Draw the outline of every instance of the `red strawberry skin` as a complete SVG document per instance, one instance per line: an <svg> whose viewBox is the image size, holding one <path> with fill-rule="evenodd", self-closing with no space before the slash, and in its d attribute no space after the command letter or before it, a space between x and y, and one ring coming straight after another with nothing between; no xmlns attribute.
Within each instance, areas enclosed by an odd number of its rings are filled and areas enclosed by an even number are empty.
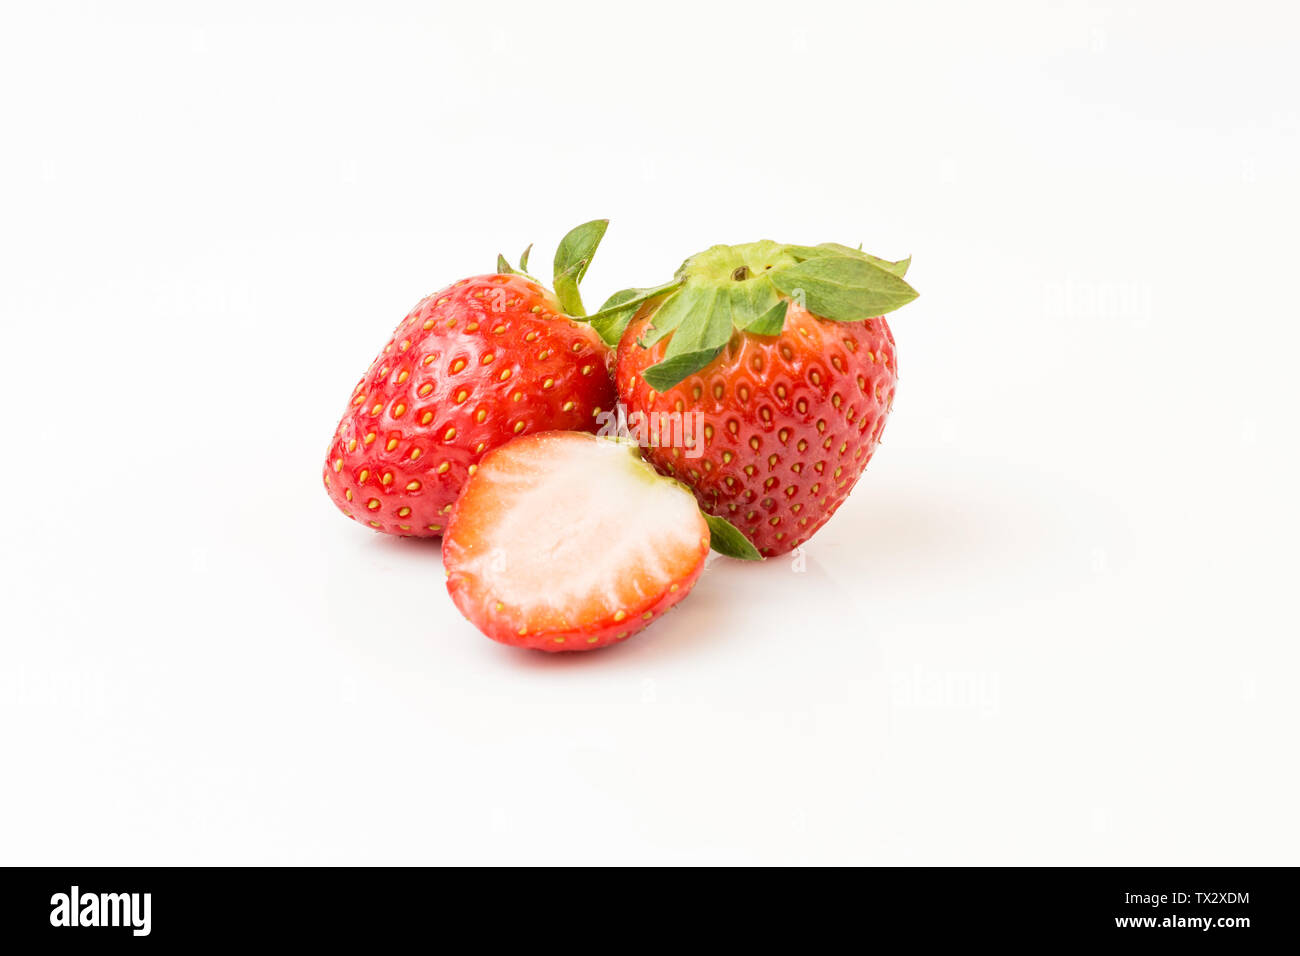
<svg viewBox="0 0 1300 956"><path fill-rule="evenodd" d="M620 399L630 412L702 412L704 447L702 457L690 458L685 448L650 447L645 454L660 472L691 486L703 510L726 519L742 531L766 558L782 554L806 542L839 508L875 452L893 400L898 373L894 339L883 316L854 322L827 322L791 301L781 334L761 337L738 331L714 362L661 395L647 385L641 373L661 360L670 339L663 339L648 349L637 344L653 310L643 308L624 333L617 352L616 379Z"/></svg>
<svg viewBox="0 0 1300 956"><path fill-rule="evenodd" d="M327 493L345 515L379 532L427 538L442 535L453 502L485 453L518 435L552 429L595 431L599 411L611 408L616 398L607 370L608 349L591 327L564 316L554 296L538 283L519 275L493 274L464 279L420 301L401 323L355 388L330 445L323 472Z"/></svg>

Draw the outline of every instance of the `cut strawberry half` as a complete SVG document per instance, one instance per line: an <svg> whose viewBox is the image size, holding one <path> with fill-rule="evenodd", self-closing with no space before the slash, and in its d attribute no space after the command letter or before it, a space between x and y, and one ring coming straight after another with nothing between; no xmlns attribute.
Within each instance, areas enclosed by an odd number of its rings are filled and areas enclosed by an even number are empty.
<svg viewBox="0 0 1300 956"><path fill-rule="evenodd" d="M550 651L590 650L627 639L686 596L701 573L710 545L710 530L691 492L676 481L661 476L641 458L637 445L577 432L546 432L521 437L490 452L480 463L452 511L442 547L448 590L460 611L487 636L510 645Z"/></svg>

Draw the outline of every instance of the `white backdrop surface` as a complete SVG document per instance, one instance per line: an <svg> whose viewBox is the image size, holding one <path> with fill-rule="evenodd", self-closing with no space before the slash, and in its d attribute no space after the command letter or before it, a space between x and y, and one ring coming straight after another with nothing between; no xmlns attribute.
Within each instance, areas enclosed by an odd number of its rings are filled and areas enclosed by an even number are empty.
<svg viewBox="0 0 1300 956"><path fill-rule="evenodd" d="M0 301L8 427L0 486L7 505L0 569L0 863L919 863L1256 864L1297 863L1296 385L1300 132L1294 10L1266 3L869 4L808 1L798 4L440 4L6 5L0 37ZM918 300L893 317L902 378L883 446L849 502L809 546L802 571L786 557L755 568L716 558L681 608L623 647L586 656L541 656L494 645L462 621L445 595L437 544L384 539L340 518L320 488L319 464L351 386L415 300L536 240L542 263L567 227L600 215L614 221L586 282L588 299L664 279L686 255L720 241L860 242L883 256L913 255Z"/></svg>

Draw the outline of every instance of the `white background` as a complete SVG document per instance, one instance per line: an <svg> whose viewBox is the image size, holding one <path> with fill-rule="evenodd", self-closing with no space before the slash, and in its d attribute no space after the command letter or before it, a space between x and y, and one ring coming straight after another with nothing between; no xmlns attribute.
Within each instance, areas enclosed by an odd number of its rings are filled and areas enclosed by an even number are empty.
<svg viewBox="0 0 1300 956"><path fill-rule="evenodd" d="M1298 863L1295 384L1300 140L1295 12L1283 3L690 3L6 4L0 36L0 261L5 409L0 669L0 862L54 864L405 862L1263 864ZM893 317L903 375L885 443L849 502L809 547L804 572L785 557L757 567L716 559L679 610L618 650L550 657L494 645L460 619L444 592L437 544L378 537L340 517L320 487L322 455L354 382L417 298L537 241L542 264L565 229L599 215L614 220L587 282L587 300L666 278L685 256L719 241L861 242L883 256L913 255L918 300Z"/></svg>

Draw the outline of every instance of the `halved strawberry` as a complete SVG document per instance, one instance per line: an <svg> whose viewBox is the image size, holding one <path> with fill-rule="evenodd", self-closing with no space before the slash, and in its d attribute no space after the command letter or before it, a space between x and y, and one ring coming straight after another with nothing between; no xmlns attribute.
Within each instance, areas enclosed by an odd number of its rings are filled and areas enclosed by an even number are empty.
<svg viewBox="0 0 1300 956"><path fill-rule="evenodd" d="M637 445L584 433L559 431L526 435L489 452L469 479L451 514L442 549L448 589L459 610L487 636L510 645L549 651L590 650L623 640L645 627L688 594L698 578L710 547L710 527L688 488L659 474L641 458Z"/></svg>

